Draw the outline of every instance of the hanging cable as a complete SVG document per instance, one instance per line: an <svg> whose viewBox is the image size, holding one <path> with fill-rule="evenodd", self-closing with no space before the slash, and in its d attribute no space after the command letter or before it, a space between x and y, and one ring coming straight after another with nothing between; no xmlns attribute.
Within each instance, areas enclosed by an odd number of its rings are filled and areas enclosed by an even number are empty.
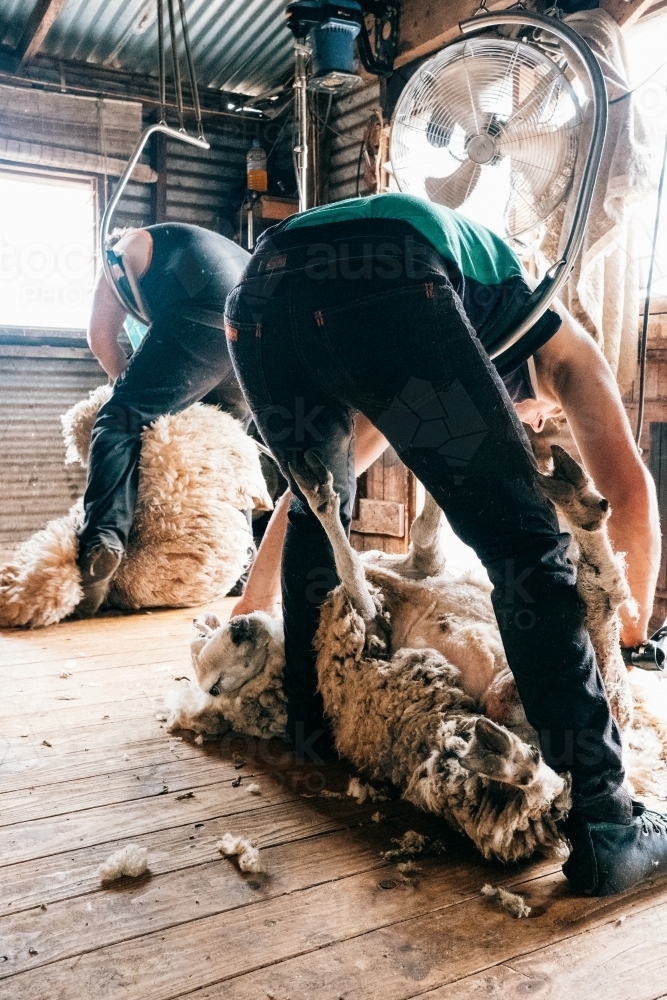
<svg viewBox="0 0 667 1000"><path fill-rule="evenodd" d="M166 124L166 74L164 54L164 21L163 0L157 0L158 53L159 96L159 120L161 124Z"/></svg>
<svg viewBox="0 0 667 1000"><path fill-rule="evenodd" d="M173 0L167 0L168 4L169 22L171 46L171 51L174 80L178 112L179 126L179 131L185 132L184 119L184 115L180 67L178 57L176 37L174 7Z"/></svg>
<svg viewBox="0 0 667 1000"><path fill-rule="evenodd" d="M644 416L647 351L651 293L660 224L661 208L667 160L667 132L666 130L657 196L657 203L655 221L646 291L643 314L642 333L640 345L639 382L637 421L635 440L638 447L640 447Z"/></svg>
<svg viewBox="0 0 667 1000"><path fill-rule="evenodd" d="M179 0L179 10L189 78L199 137L204 139L201 110L194 66L192 55L184 4L184 0Z"/></svg>

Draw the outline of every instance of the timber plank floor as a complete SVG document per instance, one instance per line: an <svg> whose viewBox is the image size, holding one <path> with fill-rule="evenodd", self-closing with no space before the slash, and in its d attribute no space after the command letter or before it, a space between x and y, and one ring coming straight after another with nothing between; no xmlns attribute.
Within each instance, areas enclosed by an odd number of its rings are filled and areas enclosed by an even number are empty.
<svg viewBox="0 0 667 1000"><path fill-rule="evenodd" d="M469 998L541 996L559 1000L600 996L608 1000L655 1000L667 996L667 879L652 881L618 899L581 899L572 894L556 862L542 860L505 867L484 862L465 841L397 799L360 805L347 796L321 796L321 790L344 792L352 770L345 762L296 765L280 744L263 744L234 736L197 745L188 734L170 735L158 717L166 690L193 681L188 652L194 610L96 618L32 632L3 632L0 643L0 1000L289 1000L465 1000ZM409 828L444 840L446 852L419 860L420 871L408 879L380 855ZM114 851L129 842L148 848L149 875L102 888L96 869ZM258 840L266 873L245 874L217 852L216 841L227 831ZM484 882L515 888L533 908L530 918L517 921L479 896ZM234 601L225 599L215 609L226 618ZM248 794L250 781L260 784L261 795Z"/></svg>

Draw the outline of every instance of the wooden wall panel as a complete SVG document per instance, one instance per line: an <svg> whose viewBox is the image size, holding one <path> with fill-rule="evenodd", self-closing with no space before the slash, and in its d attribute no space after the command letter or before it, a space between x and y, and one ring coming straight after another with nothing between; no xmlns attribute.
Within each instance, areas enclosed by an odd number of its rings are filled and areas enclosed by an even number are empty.
<svg viewBox="0 0 667 1000"><path fill-rule="evenodd" d="M358 501L365 499L381 502L374 506L369 504L364 512L360 501L355 506L351 535L352 546L359 551L367 551L373 549L394 553L407 553L409 541L409 528L416 515L416 482L414 476L402 463L394 450L390 447L367 471L360 479L358 485ZM396 531L397 518L402 518L403 532L399 535ZM396 510L397 505L403 506L402 514ZM355 526L362 527L362 531L355 530ZM372 532L373 527L377 527L377 533ZM371 520L375 514L375 523Z"/></svg>

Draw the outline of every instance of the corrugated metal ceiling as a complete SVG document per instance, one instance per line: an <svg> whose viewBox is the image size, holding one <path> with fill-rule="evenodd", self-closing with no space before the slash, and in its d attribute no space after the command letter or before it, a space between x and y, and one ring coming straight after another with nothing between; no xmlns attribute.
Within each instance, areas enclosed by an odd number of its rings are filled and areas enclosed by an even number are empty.
<svg viewBox="0 0 667 1000"><path fill-rule="evenodd" d="M260 96L284 84L293 72L292 37L285 23L285 11L288 0L184 0L199 87L254 96ZM65 4L46 36L41 51L54 57L142 74L157 75L157 43L156 0L65 0ZM4 0L0 5L0 44L13 49L17 47L37 0Z"/></svg>

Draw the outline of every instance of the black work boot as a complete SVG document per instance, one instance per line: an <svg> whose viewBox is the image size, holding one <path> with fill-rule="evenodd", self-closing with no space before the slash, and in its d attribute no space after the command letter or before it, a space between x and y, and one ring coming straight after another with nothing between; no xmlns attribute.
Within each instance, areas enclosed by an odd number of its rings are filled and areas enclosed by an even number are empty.
<svg viewBox="0 0 667 1000"><path fill-rule="evenodd" d="M113 577L123 557L123 549L100 543L86 550L79 559L83 596L73 613L77 617L89 617L96 613L104 601L110 588Z"/></svg>
<svg viewBox="0 0 667 1000"><path fill-rule="evenodd" d="M574 815L569 818L567 831L573 850L563 868L563 872L575 889L587 895L604 896L621 892L633 886L649 876L667 873L667 815L647 810L642 803L633 801L632 820L627 824L604 822L591 822Z"/></svg>

